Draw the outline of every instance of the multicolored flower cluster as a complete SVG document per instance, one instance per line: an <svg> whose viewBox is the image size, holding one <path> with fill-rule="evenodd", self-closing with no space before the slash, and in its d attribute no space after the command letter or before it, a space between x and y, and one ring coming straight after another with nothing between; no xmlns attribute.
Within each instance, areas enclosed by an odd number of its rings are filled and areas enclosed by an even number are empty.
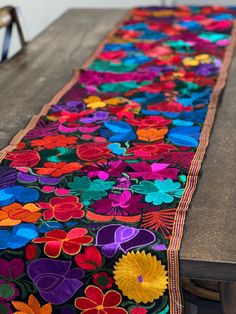
<svg viewBox="0 0 236 314"><path fill-rule="evenodd" d="M6 153L0 168L0 313L71 314L124 314L169 313L167 250L171 238L177 208L184 191L190 166L198 146L210 99L220 71L226 50L230 42L235 10L221 7L190 7L183 6L175 8L150 7L135 9L108 39L91 63L80 71L75 83L57 103L53 104L45 116L41 116L35 127L29 131L15 149Z"/></svg>

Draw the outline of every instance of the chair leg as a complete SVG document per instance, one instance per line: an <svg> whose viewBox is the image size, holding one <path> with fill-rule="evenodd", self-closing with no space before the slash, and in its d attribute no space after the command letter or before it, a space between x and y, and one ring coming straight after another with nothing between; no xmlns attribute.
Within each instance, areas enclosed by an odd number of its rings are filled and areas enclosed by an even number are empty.
<svg viewBox="0 0 236 314"><path fill-rule="evenodd" d="M219 285L221 300L222 313L225 314L236 314L236 282L219 282Z"/></svg>
<svg viewBox="0 0 236 314"><path fill-rule="evenodd" d="M184 308L184 314L198 314L198 306L187 301L185 301Z"/></svg>
<svg viewBox="0 0 236 314"><path fill-rule="evenodd" d="M3 42L2 57L1 63L2 62L5 60L6 60L9 50L11 36L12 30L12 24L10 24L6 29Z"/></svg>

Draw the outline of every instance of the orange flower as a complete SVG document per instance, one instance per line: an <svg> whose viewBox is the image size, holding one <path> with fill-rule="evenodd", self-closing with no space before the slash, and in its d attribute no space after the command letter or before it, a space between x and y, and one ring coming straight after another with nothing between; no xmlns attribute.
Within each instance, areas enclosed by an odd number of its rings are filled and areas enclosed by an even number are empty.
<svg viewBox="0 0 236 314"><path fill-rule="evenodd" d="M80 163L76 162L69 163L63 162L56 163L50 162L46 162L44 165L45 168L37 168L37 174L44 175L50 175L54 177L58 177L63 175L66 174L73 173L71 172L79 170L83 167Z"/></svg>
<svg viewBox="0 0 236 314"><path fill-rule="evenodd" d="M141 129L137 130L138 139L142 141L149 142L151 142L163 139L165 134L169 133L168 132L168 128L166 127L164 127L160 129L153 128Z"/></svg>
<svg viewBox="0 0 236 314"><path fill-rule="evenodd" d="M57 136L46 136L42 139L34 140L31 141L31 146L40 146L44 147L48 149L52 149L58 147L65 147L72 144L76 144L77 140L77 137L75 136L55 135Z"/></svg>
<svg viewBox="0 0 236 314"><path fill-rule="evenodd" d="M23 207L21 204L17 203L13 203L13 204L6 206L2 207L0 211L0 226L14 226L19 224L22 222L34 223L38 221L40 217L41 218L42 214L38 212L41 208L37 207L35 204L31 203L25 204Z"/></svg>
<svg viewBox="0 0 236 314"><path fill-rule="evenodd" d="M41 306L37 299L31 294L28 299L28 304L18 301L12 301L13 306L19 311L14 312L14 314L51 314L52 312L52 307L50 303L48 303L44 305L41 307Z"/></svg>

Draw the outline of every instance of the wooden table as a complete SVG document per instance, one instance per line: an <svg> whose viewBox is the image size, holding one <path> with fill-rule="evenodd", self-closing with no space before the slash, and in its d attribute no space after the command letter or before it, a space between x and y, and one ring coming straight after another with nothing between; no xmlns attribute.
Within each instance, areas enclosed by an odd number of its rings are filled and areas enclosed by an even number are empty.
<svg viewBox="0 0 236 314"><path fill-rule="evenodd" d="M228 82L219 108L206 157L202 169L202 174L187 217L184 236L180 253L181 276L188 277L221 281L222 294L226 294L225 313L230 314L236 313L236 306L229 310L230 298L236 302L236 292L233 284L222 282L231 281L236 281L236 196L234 191L236 180L235 166L236 162L236 104L235 88L236 82L236 59L234 58L231 68ZM0 111L1 115L0 130L0 146L3 147L7 145L14 134L25 126L32 115L38 113L43 104L48 102L52 95L68 81L74 68L79 68L86 59L92 52L105 35L125 14L126 10L86 10L69 10L28 45L25 50L19 53L13 58L0 66Z"/></svg>

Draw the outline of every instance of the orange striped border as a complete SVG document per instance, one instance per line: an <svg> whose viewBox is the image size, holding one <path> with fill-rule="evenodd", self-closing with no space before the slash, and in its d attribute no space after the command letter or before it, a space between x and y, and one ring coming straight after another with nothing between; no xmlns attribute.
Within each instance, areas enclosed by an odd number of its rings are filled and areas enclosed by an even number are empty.
<svg viewBox="0 0 236 314"><path fill-rule="evenodd" d="M231 33L231 41L226 49L223 61L216 84L213 89L205 121L201 133L199 144L191 164L188 174L185 189L177 208L171 239L167 252L168 262L169 281L170 309L170 313L175 314L182 314L182 307L180 287L179 262L179 251L183 235L186 212L189 207L192 197L197 185L198 177L201 166L209 141L210 134L213 124L217 108L219 97L226 83L229 68L233 55L234 49L236 42L236 20Z"/></svg>

